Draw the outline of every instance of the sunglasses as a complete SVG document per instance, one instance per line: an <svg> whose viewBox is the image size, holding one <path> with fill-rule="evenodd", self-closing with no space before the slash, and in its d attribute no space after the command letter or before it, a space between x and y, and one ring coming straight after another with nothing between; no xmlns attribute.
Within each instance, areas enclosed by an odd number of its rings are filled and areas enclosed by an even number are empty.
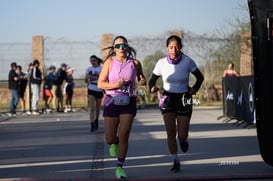
<svg viewBox="0 0 273 181"><path fill-rule="evenodd" d="M128 44L124 43L119 43L121 44L116 44L115 43L114 48L119 49L121 48L124 49L128 47Z"/></svg>

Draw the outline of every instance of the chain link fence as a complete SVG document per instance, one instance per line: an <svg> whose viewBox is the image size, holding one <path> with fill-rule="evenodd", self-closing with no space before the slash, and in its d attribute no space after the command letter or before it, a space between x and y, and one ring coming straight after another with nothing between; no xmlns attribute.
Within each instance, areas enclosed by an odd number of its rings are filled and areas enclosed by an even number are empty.
<svg viewBox="0 0 273 181"><path fill-rule="evenodd" d="M200 67L205 76L205 85L202 87L203 91L198 98L201 99L213 100L221 98L221 96L217 91L222 88L218 86L221 82L221 75L226 66L226 65L221 64L221 68L212 66L211 63L217 59L217 53L221 47L225 47L227 44L238 43L235 36L233 39L221 38L215 36L203 35L198 35L191 32L185 32L178 30L177 32L183 32L183 52L193 58ZM44 37L44 71L46 74L48 66L54 65L58 68L61 63L65 63L75 68L74 78L78 80L76 86L78 88L86 88L86 85L83 80L86 68L90 66L89 57L93 54L101 57L101 41L91 41L93 40L80 41L70 40L67 38L58 38ZM1 62L0 71L0 87L3 91L7 86L8 73L10 69L10 65L13 61L22 66L24 72L26 70L29 63L32 62L32 42L23 43L17 42L15 43L0 43L0 58ZM130 45L136 49L137 53L137 57L141 62L146 56L153 55L156 51L160 51L166 54L166 38L173 32L167 32L162 34L151 36L137 36L127 37ZM240 57L240 52L238 47L234 46L233 50L229 54L230 59L233 60ZM10 96L3 95L2 98L6 98Z"/></svg>
<svg viewBox="0 0 273 181"><path fill-rule="evenodd" d="M90 66L89 59L90 55L94 54L101 57L101 42L89 40L85 41L80 41L70 40L67 38L58 38L44 37L44 65L45 69L52 65L58 67L64 62L76 69L75 74L75 78L83 78L86 67ZM183 42L184 44L183 51L194 59L198 65L203 66L211 61L216 50L224 44L226 40L222 39L209 37L205 35L198 35L188 32L183 34ZM32 62L32 43L30 42L24 43L17 42L13 43L0 43L0 51L1 69L0 80L8 80L8 74L11 62L17 62L17 64L21 65L23 69L26 69L29 63ZM137 58L141 61L149 55L153 55L156 51L160 51L166 54L166 39L172 32L168 32L166 33L147 37L141 36L128 37L128 40L131 46L135 48L137 52Z"/></svg>

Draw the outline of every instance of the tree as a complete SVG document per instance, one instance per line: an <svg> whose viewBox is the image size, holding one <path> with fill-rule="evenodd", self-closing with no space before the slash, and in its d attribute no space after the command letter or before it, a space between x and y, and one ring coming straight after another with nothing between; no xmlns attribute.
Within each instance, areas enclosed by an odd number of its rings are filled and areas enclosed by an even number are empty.
<svg viewBox="0 0 273 181"><path fill-rule="evenodd" d="M158 60L166 56L164 53L158 50L152 55L149 55L144 58L143 63L143 72L147 79L149 79L151 77L153 69Z"/></svg>
<svg viewBox="0 0 273 181"><path fill-rule="evenodd" d="M212 61L207 64L205 68L205 72L209 72L210 77L207 77L211 82L215 83L220 83L223 71L227 68L227 65L231 62L233 62L237 71L240 71L240 56L242 52L241 47L242 39L241 41L240 33L245 32L249 32L251 31L250 26L250 22L248 21L242 21L239 19L237 19L233 22L228 23L233 27L234 30L230 33L220 32L219 33L218 37L222 37L223 42L221 44L213 53L212 56ZM251 49L251 44L248 44L249 49ZM214 71L213 75L211 72ZM244 40L242 41L246 41L248 40Z"/></svg>

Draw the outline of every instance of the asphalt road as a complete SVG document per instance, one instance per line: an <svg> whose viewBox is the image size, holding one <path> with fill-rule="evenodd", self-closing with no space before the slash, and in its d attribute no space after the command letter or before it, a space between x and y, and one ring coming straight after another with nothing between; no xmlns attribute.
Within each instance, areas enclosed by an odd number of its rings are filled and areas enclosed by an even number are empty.
<svg viewBox="0 0 273 181"><path fill-rule="evenodd" d="M126 161L124 167L129 180L137 180L141 179L150 180L258 180L273 179L273 168L265 163L260 156L259 152L255 126L244 127L244 125L235 125L235 120L226 123L224 118L218 119L222 114L222 108L195 108L191 122L190 135L189 141L190 145L189 151L186 154L179 151L182 167L181 171L175 174L170 172L172 164L172 160L169 154L166 142L166 135L162 119L159 110L156 108L139 109L134 123L130 137L129 149ZM54 113L37 116L18 116L14 118L10 118L3 116L0 119L0 179L60 179L71 180L75 179L106 180L111 180L115 179L114 173L115 169L116 159L110 158L108 152L108 145L104 143L103 121L100 121L99 130L93 134L89 132L88 114L84 109L73 113Z"/></svg>

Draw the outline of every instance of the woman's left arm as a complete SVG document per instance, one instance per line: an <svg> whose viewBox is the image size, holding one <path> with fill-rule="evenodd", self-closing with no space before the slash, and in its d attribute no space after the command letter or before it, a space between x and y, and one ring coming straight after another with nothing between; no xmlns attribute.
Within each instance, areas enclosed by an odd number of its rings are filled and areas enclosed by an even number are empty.
<svg viewBox="0 0 273 181"><path fill-rule="evenodd" d="M146 85L146 79L143 73L142 66L140 62L141 61L135 60L134 59L134 64L137 70L137 79L141 85Z"/></svg>
<svg viewBox="0 0 273 181"><path fill-rule="evenodd" d="M201 72L198 68L196 70L191 73L195 76L196 80L196 81L192 88L190 88L190 93L192 94L196 94L196 92L200 89L201 85L204 80L203 74Z"/></svg>

